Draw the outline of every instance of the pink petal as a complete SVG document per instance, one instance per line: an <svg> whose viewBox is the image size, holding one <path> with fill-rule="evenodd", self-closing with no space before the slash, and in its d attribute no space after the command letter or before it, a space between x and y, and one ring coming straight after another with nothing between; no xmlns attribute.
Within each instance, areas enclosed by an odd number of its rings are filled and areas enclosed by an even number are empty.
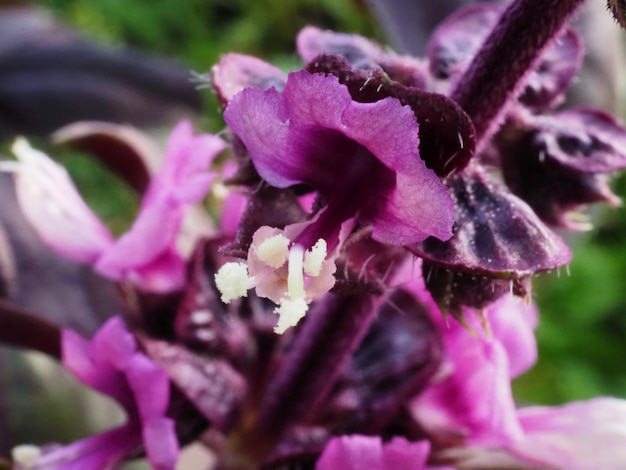
<svg viewBox="0 0 626 470"><path fill-rule="evenodd" d="M84 202L64 168L56 163L43 153L31 148L24 140L16 142L14 150L20 160L19 168L16 174L16 192L19 205L25 217L43 240L60 254L76 261L89 263L94 261L100 254L110 246L113 240L106 228Z"/></svg>
<svg viewBox="0 0 626 470"><path fill-rule="evenodd" d="M508 450L522 459L551 468L561 468L569 470L622 470L626 461L626 401L612 398L601 397L584 402L577 402L558 407L532 407L519 410L519 419L526 435L525 439L508 446Z"/></svg>

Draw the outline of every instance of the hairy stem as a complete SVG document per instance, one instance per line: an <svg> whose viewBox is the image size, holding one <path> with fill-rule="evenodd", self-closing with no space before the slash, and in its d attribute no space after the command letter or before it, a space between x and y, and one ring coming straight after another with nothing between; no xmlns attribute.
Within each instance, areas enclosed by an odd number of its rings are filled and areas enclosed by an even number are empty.
<svg viewBox="0 0 626 470"><path fill-rule="evenodd" d="M514 0L504 12L450 96L461 106L471 119L477 132L477 142L489 137L496 129L507 103L521 91L522 79L530 70L544 48L559 32L568 19L584 0Z"/></svg>
<svg viewBox="0 0 626 470"><path fill-rule="evenodd" d="M254 423L242 442L248 443L252 446L243 450L259 464L269 454L288 428L295 423L315 414L319 406L327 396L342 370L363 338L376 315L377 310L384 298L362 295L342 296L330 294L324 300L319 302L308 314L308 319L299 333L285 361L267 389L258 414Z"/></svg>

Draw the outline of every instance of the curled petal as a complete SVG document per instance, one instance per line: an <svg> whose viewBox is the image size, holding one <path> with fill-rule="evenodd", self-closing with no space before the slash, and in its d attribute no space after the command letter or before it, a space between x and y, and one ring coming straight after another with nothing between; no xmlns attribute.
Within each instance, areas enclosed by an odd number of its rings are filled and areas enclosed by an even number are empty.
<svg viewBox="0 0 626 470"><path fill-rule="evenodd" d="M290 74L282 95L274 90L264 92L254 89L244 90L231 101L224 115L226 121L245 144L260 175L273 186L284 187L304 182L318 190L328 200L329 212L325 217L334 217L336 227L360 211L362 218L374 225L374 239L393 244L406 244L412 239L422 239L430 234L444 239L450 236L451 202L449 195L434 173L426 168L418 153L417 123L411 109L402 105L399 100L389 97L373 103L354 102L347 88L334 77L302 71ZM409 183L414 192L408 192Z"/></svg>
<svg viewBox="0 0 626 470"><path fill-rule="evenodd" d="M156 418L146 422L143 428L142 436L148 460L154 470L170 470L175 468L177 462L180 449L175 430L175 423L172 419L164 418Z"/></svg>
<svg viewBox="0 0 626 470"><path fill-rule="evenodd" d="M136 271L159 259L161 255L169 250L175 243L182 220L183 214L177 201L170 197L154 200L151 204L141 211L130 230L120 237L112 247L105 251L95 264L95 269L102 274L112 279L121 280Z"/></svg>
<svg viewBox="0 0 626 470"><path fill-rule="evenodd" d="M555 469L580 470L622 470L626 459L626 402L618 399L602 397L583 402L576 402L557 407L529 407L518 410L519 420L524 432L524 437L500 447L473 446L445 449L437 454L437 459L451 464L460 469L476 469L513 468L523 470L550 470Z"/></svg>
<svg viewBox="0 0 626 470"><path fill-rule="evenodd" d="M559 407L530 407L519 410L519 419L525 434L525 438L507 447L510 452L526 461L552 468L565 468L573 470L591 470L600 468L610 470L620 470L626 461L626 401L603 397L584 402L577 402Z"/></svg>
<svg viewBox="0 0 626 470"><path fill-rule="evenodd" d="M142 206L148 206L154 198L164 194L171 194L178 202L188 204L200 202L206 195L213 180L218 175L209 169L213 160L226 146L225 142L217 136L206 134L194 135L193 128L189 121L181 121L172 131L167 143L165 159L161 168L151 183L150 187L142 202Z"/></svg>
<svg viewBox="0 0 626 470"><path fill-rule="evenodd" d="M307 70L313 73L331 74L337 77L340 83L347 86L352 97L356 102L367 103L380 101L388 97L397 98L401 104L411 107L418 124L420 158L425 162L427 168L432 169L439 177L444 177L465 167L474 154L475 144L475 132L472 122L462 109L452 100L441 94L428 92L412 86L407 86L395 81L379 70L364 71L355 69L343 59L335 56L324 55L318 57L307 66Z"/></svg>
<svg viewBox="0 0 626 470"><path fill-rule="evenodd" d="M208 135L194 136L191 124L183 120L172 132L168 141L165 160L162 167L151 183L143 199L139 214L132 227L95 262L95 269L103 275L116 280L128 279L144 290L160 292L167 292L181 288L184 282L184 260L176 246L177 240L180 233L186 208L190 205L201 201L208 191L216 173L210 170L210 165L215 157L226 145L219 137Z"/></svg>
<svg viewBox="0 0 626 470"><path fill-rule="evenodd" d="M84 202L65 169L43 153L34 149L23 139L18 139L12 149L19 160L16 173L16 191L19 205L26 218L44 241L61 254L76 261L90 263L95 261L101 253L107 250L113 243L112 237L106 228Z"/></svg>

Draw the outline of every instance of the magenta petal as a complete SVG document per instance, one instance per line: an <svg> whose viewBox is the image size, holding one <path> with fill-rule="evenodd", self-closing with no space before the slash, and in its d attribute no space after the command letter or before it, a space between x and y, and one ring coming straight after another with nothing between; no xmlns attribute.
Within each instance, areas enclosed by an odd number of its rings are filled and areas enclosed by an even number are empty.
<svg viewBox="0 0 626 470"><path fill-rule="evenodd" d="M339 469L352 470L368 469L375 470L382 470L382 456L381 458L382 445L380 437L355 435L353 436L343 436L331 439L325 447L323 452L316 465L316 470L335 470Z"/></svg>
<svg viewBox="0 0 626 470"><path fill-rule="evenodd" d="M216 174L209 168L215 156L225 147L225 143L219 137L208 135L194 136L191 124L184 120L172 131L167 145L166 156L163 166L152 182L142 202L140 212L131 229L118 239L96 262L94 267L99 273L116 280L128 279L144 291L165 292L181 288L184 282L184 262L175 245L182 225L185 210L188 205L199 202L205 197Z"/></svg>
<svg viewBox="0 0 626 470"><path fill-rule="evenodd" d="M517 377L532 367L537 359L537 346L534 331L538 323L538 314L536 306L512 295L506 295L487 308L487 316L493 336L505 349L508 359L510 379Z"/></svg>
<svg viewBox="0 0 626 470"><path fill-rule="evenodd" d="M62 469L75 468L90 468L91 462L98 462L94 469L100 469L122 460L143 441L149 458L156 468L166 470L173 469L178 456L178 445L173 421L165 417L170 397L170 382L166 373L142 353L137 351L134 336L128 332L119 316L107 321L90 343L71 331L63 331L63 361L66 367L80 380L95 389L112 397L124 407L129 420L125 425L97 436L64 447L44 457L54 463L59 462L66 466L50 467ZM84 467L71 465L86 462ZM97 449L92 448L93 443L99 444Z"/></svg>
<svg viewBox="0 0 626 470"><path fill-rule="evenodd" d="M126 425L110 430L44 453L37 461L32 470L102 470L119 466L126 456L141 445L141 439L136 428L130 425Z"/></svg>
<svg viewBox="0 0 626 470"><path fill-rule="evenodd" d="M200 202L206 195L214 178L217 174L209 169L213 160L226 146L225 142L217 136L206 134L194 136L192 124L188 121L182 121L172 131L168 140L165 159L162 167L152 182L148 191L141 205L145 207L151 204L153 199L161 197L165 194L169 194L179 202L188 204Z"/></svg>
<svg viewBox="0 0 626 470"><path fill-rule="evenodd" d="M420 442L412 443L401 437L397 437L384 444L379 436L348 435L333 438L329 441L317 463L316 470L398 470L424 470L430 447L427 442Z"/></svg>
<svg viewBox="0 0 626 470"><path fill-rule="evenodd" d="M224 113L224 119L230 127L243 141L254 160L255 166L261 177L274 186L281 187L286 187L300 182L299 178L298 161L291 161L287 152L287 138L289 130L288 117L288 112L281 96L275 89L264 91L253 88L243 90L230 101Z"/></svg>
<svg viewBox="0 0 626 470"><path fill-rule="evenodd" d="M509 446L508 450L517 456L529 462L551 468L561 468L569 470L618 470L623 468L626 461L626 401L603 397L583 402L577 402L558 407L532 407L519 410L519 419L526 435L524 439Z"/></svg>
<svg viewBox="0 0 626 470"><path fill-rule="evenodd" d="M142 267L156 259L163 253L169 250L175 243L182 220L183 214L179 204L173 197L160 197L142 210L130 230L120 237L117 242L100 257L94 266L97 271L108 277L119 280L124 278L126 274Z"/></svg>
<svg viewBox="0 0 626 470"><path fill-rule="evenodd" d="M128 411L133 409L134 401L123 374L117 368L115 363L123 363L134 350L134 339L124 330L120 332L121 321L117 316L108 320L91 342L87 341L79 335L70 330L62 330L62 358L64 366L81 382L98 391L114 398Z"/></svg>
<svg viewBox="0 0 626 470"><path fill-rule="evenodd" d="M432 235L444 241L452 236L451 228L454 221L454 213L452 197L433 171L428 169L420 158L418 151L419 146L418 127L413 113L409 107L401 105L398 100L388 98L374 103L355 103L343 113L342 120L346 127L346 134L369 150L388 168L396 172L396 188L384 210L374 216L374 228L373 237L382 242L401 245L408 244L419 238L423 239Z"/></svg>
<svg viewBox="0 0 626 470"><path fill-rule="evenodd" d="M426 468L426 463L430 449L430 444L426 441L416 442L412 443L401 437L396 437L383 445L383 469L393 470L402 468L411 469L419 469Z"/></svg>
<svg viewBox="0 0 626 470"><path fill-rule="evenodd" d="M169 248L147 264L131 270L127 272L127 279L135 286L139 289L147 292L164 293L171 292L183 288L186 280L186 262L184 258L170 248Z"/></svg>
<svg viewBox="0 0 626 470"><path fill-rule="evenodd" d="M411 408L413 415L424 429L438 442L449 445L466 442L471 444L498 445L512 441L522 436L522 431L517 419L514 403L510 387L508 361L504 350L499 342L495 341L488 342L476 337L456 323L452 323L445 339L446 350L453 366L452 374L438 383L433 384L412 403Z"/></svg>
<svg viewBox="0 0 626 470"><path fill-rule="evenodd" d="M157 418L144 423L143 434L143 440L149 462L155 470L173 470L176 466L180 450L175 431L175 424L173 420L166 418Z"/></svg>
<svg viewBox="0 0 626 470"><path fill-rule="evenodd" d="M136 403L139 410L142 421L148 422L156 417L162 416L166 413L169 397L169 379L165 371L158 366L145 355L139 353L132 356L127 362L125 369L126 377L135 397Z"/></svg>

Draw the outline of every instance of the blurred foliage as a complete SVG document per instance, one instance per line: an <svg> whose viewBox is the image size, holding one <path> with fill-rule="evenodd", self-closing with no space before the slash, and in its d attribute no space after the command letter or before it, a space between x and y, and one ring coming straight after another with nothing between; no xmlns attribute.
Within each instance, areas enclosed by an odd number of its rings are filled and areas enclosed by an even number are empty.
<svg viewBox="0 0 626 470"><path fill-rule="evenodd" d="M190 69L190 75L206 73L222 54L232 51L262 56L285 69L295 68L299 62L295 54L295 36L302 27L309 24L336 30L357 32L376 37L375 24L364 9L347 0L268 0L260 3L247 0L152 0L148 2L121 0L38 0L39 4L52 10L60 17L86 35L104 43L115 45L128 45L159 54L181 62ZM204 96L206 113L201 123L205 130L216 132L223 126L216 99L209 91Z"/></svg>
<svg viewBox="0 0 626 470"><path fill-rule="evenodd" d="M254 2L247 0L152 0L148 2L121 0L40 0L38 3L51 9L86 34L106 42L126 44L153 51L183 60L196 70L205 72L224 52L233 51L268 56L273 60L281 56L293 56L295 34L305 25L312 24L338 30L359 32L370 35L374 32L373 23L363 8L355 8L354 4L347 1L327 0L269 0L261 2Z"/></svg>
<svg viewBox="0 0 626 470"><path fill-rule="evenodd" d="M262 2L243 0L153 0L146 2L123 0L39 0L41 5L51 8L61 17L88 35L110 44L127 44L181 60L192 70L202 73L207 71L223 52L237 51L261 56L286 68L296 66L294 38L299 29L306 24L344 31L356 32L380 40L379 30L359 2L331 0L270 0ZM622 363L626 330L626 252L623 241L626 237L626 215L623 210L602 211L596 230L573 240L574 258L567 275L565 270L538 278L535 283L535 298L540 305L541 322L537 332L540 360L533 369L513 385L520 402L554 404L608 394L626 398L626 371ZM100 171L93 171L78 157L69 167L93 208L118 230L115 219L121 207L136 207L136 201L108 190L103 201L97 194L111 184ZM213 116L206 127L216 127L217 103L208 99L207 115ZM626 178L618 183L619 194L626 194Z"/></svg>
<svg viewBox="0 0 626 470"><path fill-rule="evenodd" d="M540 308L540 325L537 332L539 347L539 362L531 371L518 380L515 386L516 395L526 401L553 404L574 400L585 399L600 395L610 395L626 398L626 369L622 355L626 352L626 244L626 214L624 208L616 209L602 208L597 215L596 228L573 243L574 258L567 271L540 277L535 283L537 301ZM626 195L626 177L622 176L614 185L617 194Z"/></svg>
<svg viewBox="0 0 626 470"><path fill-rule="evenodd" d="M70 152L64 154L60 161L69 171L80 193L90 207L107 225L113 235L118 236L124 233L129 227L138 211L139 203L139 196L134 192L119 178L106 169L102 164L85 154L77 152Z"/></svg>

